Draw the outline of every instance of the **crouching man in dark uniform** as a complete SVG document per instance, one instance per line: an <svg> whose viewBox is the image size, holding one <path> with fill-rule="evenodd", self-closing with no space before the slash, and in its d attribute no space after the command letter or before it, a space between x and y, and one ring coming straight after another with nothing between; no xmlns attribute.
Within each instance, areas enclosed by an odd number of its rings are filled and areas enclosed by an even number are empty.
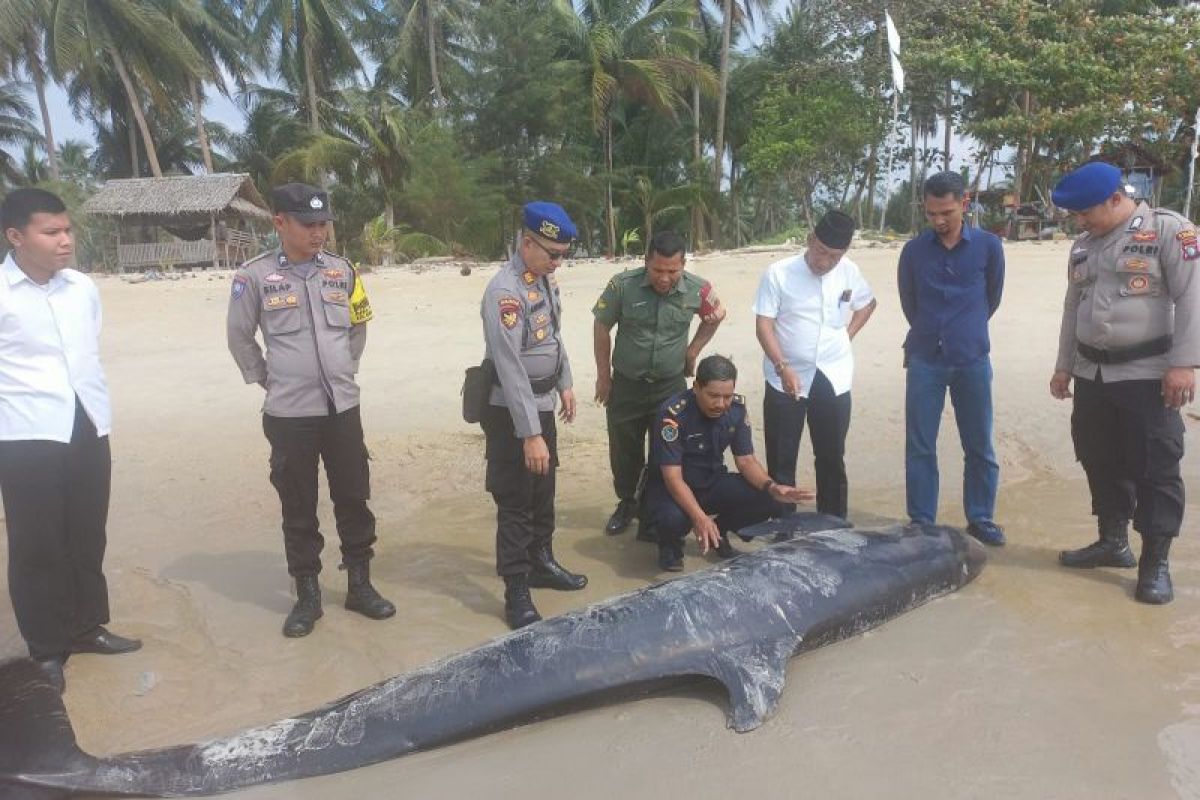
<svg viewBox="0 0 1200 800"><path fill-rule="evenodd" d="M560 419L572 423L577 411L570 366L562 338L560 294L554 273L569 253L577 230L563 208L553 203L535 201L524 206L521 242L508 263L490 280L480 305L487 358L495 366L496 382L480 422L486 435L486 487L497 505L497 571L505 583L505 619L513 630L541 620L529 591L531 587L571 591L586 586L586 576L570 573L556 561L551 544L555 526L555 480L558 463L555 415L556 398L561 401Z"/></svg>
<svg viewBox="0 0 1200 800"><path fill-rule="evenodd" d="M712 547L721 558L735 554L727 535L781 513L783 504L813 501L813 492L776 483L754 456L751 431L743 398L734 393L737 375L736 366L726 357L714 354L700 361L692 389L675 395L662 403L652 439L650 478L647 485L646 504L659 536L658 566L664 571L682 570L683 542L689 530L693 531L704 554ZM737 474L727 472L723 454L728 447L733 452Z"/></svg>
<svg viewBox="0 0 1200 800"><path fill-rule="evenodd" d="M1143 603L1164 604L1174 599L1167 554L1181 527L1184 508L1184 486L1180 471L1184 428L1179 408L1195 398L1194 368L1200 363L1200 282L1195 276L1200 264L1200 244L1194 224L1174 212L1136 203L1125 194L1119 169L1094 161L1065 176L1052 192L1055 205L1070 211L1083 233L1072 246L1057 362L1049 389L1055 399L1071 398L1070 383L1075 381L1071 429L1076 454L1086 473L1099 530L1099 540L1085 548L1061 553L1060 562L1069 568L1132 567L1135 563L1126 534L1130 519L1142 537L1135 597Z"/></svg>

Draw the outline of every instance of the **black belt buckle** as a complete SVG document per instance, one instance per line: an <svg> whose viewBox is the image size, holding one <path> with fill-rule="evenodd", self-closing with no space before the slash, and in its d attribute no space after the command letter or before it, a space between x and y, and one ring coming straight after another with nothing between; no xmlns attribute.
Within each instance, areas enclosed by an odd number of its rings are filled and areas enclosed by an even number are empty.
<svg viewBox="0 0 1200 800"><path fill-rule="evenodd" d="M1094 363L1105 365L1112 365L1125 363L1164 354L1170 351L1173 344L1173 339L1171 335L1166 335L1156 339L1128 347L1114 350L1106 350L1093 347L1077 340L1077 348L1080 354Z"/></svg>

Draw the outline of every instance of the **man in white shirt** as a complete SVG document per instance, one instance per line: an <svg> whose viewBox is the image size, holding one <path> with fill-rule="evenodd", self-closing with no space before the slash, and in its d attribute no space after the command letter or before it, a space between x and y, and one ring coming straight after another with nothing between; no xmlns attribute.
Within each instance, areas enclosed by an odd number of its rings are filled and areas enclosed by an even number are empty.
<svg viewBox="0 0 1200 800"><path fill-rule="evenodd" d="M814 456L818 512L845 518L848 512L848 485L844 462L845 440L850 423L853 362L851 339L865 325L876 307L876 299L856 264L845 256L856 228L853 219L838 210L824 215L808 238L805 253L770 264L762 278L755 301L756 333L765 355L764 433L768 473L778 484L795 485L798 450L807 418Z"/></svg>
<svg viewBox="0 0 1200 800"><path fill-rule="evenodd" d="M118 654L139 649L142 643L110 633L103 627L109 620L108 592L103 570L111 468L109 441L111 414L107 385L99 359L100 304L98 291L90 278L66 266L73 258L73 238L66 208L58 197L40 189L20 189L9 194L0 206L0 224L11 250L0 266L0 493L3 497L9 553L9 590L17 622L30 654L60 692L64 687L63 665L73 653Z"/></svg>

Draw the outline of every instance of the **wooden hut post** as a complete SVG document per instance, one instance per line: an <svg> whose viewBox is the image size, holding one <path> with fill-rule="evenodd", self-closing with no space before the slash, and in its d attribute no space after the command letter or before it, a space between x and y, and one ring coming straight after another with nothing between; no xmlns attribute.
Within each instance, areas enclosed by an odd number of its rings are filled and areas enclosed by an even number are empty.
<svg viewBox="0 0 1200 800"><path fill-rule="evenodd" d="M219 257L219 245L217 235L216 213L210 213L210 228L212 240L212 263L214 270L220 270Z"/></svg>
<svg viewBox="0 0 1200 800"><path fill-rule="evenodd" d="M118 269L118 274L123 274L124 270L124 265L121 256L121 231L123 223L123 217L117 217L117 222L115 227L116 233L116 252L115 256Z"/></svg>

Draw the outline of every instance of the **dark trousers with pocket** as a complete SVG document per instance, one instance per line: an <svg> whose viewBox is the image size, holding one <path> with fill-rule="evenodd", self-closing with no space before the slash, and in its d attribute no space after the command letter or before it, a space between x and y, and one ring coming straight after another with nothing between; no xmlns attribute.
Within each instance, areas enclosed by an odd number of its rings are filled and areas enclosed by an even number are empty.
<svg viewBox="0 0 1200 800"><path fill-rule="evenodd" d="M40 440L0 441L0 483L6 520L9 559L8 570L9 589L18 627L34 659L67 655L74 640L109 621L109 604L107 586L103 571L111 479L111 457L108 436L100 436L78 401L70 444Z"/></svg>
<svg viewBox="0 0 1200 800"><path fill-rule="evenodd" d="M1184 426L1179 410L1164 407L1160 380L1134 380L1105 383L1098 376L1096 381L1076 377L1071 427L1076 455L1087 475L1092 501L1092 513L1103 520L1132 520L1136 531L1149 536L1176 536L1179 532L1183 518L1185 494L1180 465L1184 450Z"/></svg>
<svg viewBox="0 0 1200 800"><path fill-rule="evenodd" d="M525 466L523 440L517 437L510 412L506 407L489 405L481 420L486 439L486 488L491 494L497 508L496 558L497 574L503 576L527 574L532 570L531 551L551 543L555 525L555 480L558 463L555 418L553 412L539 412L539 421L550 455L550 468L547 475L534 475Z"/></svg>
<svg viewBox="0 0 1200 800"><path fill-rule="evenodd" d="M818 512L845 518L848 512L848 483L844 459L846 439L851 417L851 392L836 395L826 376L817 370L807 398L797 399L766 384L764 400L764 433L768 474L782 485L795 486L798 452L807 420L814 459Z"/></svg>
<svg viewBox="0 0 1200 800"><path fill-rule="evenodd" d="M646 463L647 432L656 421L659 407L664 401L686 387L686 381L682 374L665 380L644 381L631 378L614 371L612 387L606 413L610 461L615 493L620 501L634 499L640 478Z"/></svg>
<svg viewBox="0 0 1200 800"><path fill-rule="evenodd" d="M725 473L714 477L708 486L692 489L694 496L705 513L714 517L714 521L723 534L735 532L781 514L783 507L766 493L751 486L740 473ZM647 484L646 503L656 528L660 545L676 545L681 543L693 526L683 509L673 498L662 479L652 479Z"/></svg>
<svg viewBox="0 0 1200 800"><path fill-rule="evenodd" d="M281 500L284 542L289 574L294 577L318 574L322 570L320 557L324 544L317 516L319 460L324 462L344 564L367 563L372 557L376 534L376 519L366 503L370 496L368 455L364 440L359 406L326 416L289 418L263 414L263 430L271 446L270 479Z"/></svg>

